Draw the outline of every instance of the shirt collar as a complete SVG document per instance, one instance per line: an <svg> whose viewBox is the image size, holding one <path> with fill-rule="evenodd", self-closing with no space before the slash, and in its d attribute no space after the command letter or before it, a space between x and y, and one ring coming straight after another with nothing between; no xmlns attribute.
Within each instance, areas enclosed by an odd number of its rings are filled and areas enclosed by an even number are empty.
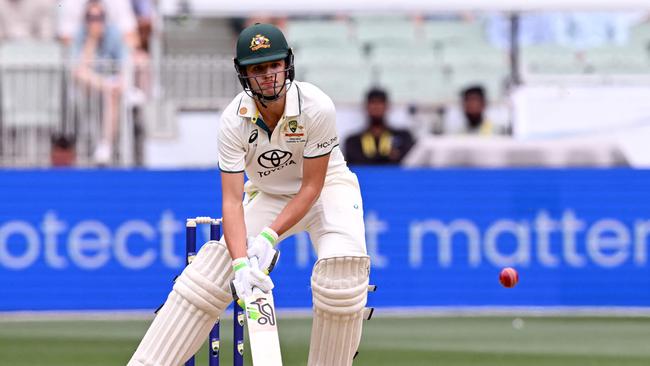
<svg viewBox="0 0 650 366"><path fill-rule="evenodd" d="M301 107L300 94L298 86L292 83L286 95L285 108L284 117L296 117L300 115L301 111ZM253 98L247 95L243 95L238 108L238 115L241 117L252 118L257 115L257 107Z"/></svg>
<svg viewBox="0 0 650 366"><path fill-rule="evenodd" d="M300 94L298 86L294 81L287 92L285 107L285 114L284 112L285 117L296 117L300 115L301 111L301 107Z"/></svg>
<svg viewBox="0 0 650 366"><path fill-rule="evenodd" d="M257 113L257 108L254 102L253 98L245 94L243 94L239 104L238 111L238 115L241 117L253 118Z"/></svg>

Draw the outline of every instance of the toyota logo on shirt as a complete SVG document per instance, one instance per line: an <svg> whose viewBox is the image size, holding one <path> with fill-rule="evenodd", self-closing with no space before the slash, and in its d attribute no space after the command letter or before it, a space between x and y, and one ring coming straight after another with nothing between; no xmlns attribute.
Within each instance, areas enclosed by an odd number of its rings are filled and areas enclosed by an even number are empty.
<svg viewBox="0 0 650 366"><path fill-rule="evenodd" d="M292 152L275 149L265 152L258 157L258 161L259 165L265 168L269 169L276 168L286 163L290 160L292 156Z"/></svg>

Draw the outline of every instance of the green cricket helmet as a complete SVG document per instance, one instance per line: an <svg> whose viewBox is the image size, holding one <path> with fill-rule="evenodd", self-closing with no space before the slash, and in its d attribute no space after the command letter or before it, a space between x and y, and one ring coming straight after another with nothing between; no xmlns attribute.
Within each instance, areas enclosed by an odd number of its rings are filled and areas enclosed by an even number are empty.
<svg viewBox="0 0 650 366"><path fill-rule="evenodd" d="M295 74L293 53L280 29L273 25L257 23L244 29L240 34L237 41L236 54L234 61L235 66L239 80L246 93L252 97L256 97L261 101L271 101L279 99L288 89L293 81ZM284 71L285 75L285 86L272 96L267 96L255 91L251 88L251 82L258 82L255 78L246 76L246 66L269 62L278 60L285 60L286 67Z"/></svg>

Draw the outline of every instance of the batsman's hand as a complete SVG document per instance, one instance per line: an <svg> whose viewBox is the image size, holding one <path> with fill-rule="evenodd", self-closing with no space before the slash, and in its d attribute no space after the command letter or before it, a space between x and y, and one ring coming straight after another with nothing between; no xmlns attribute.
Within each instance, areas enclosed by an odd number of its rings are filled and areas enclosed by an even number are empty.
<svg viewBox="0 0 650 366"><path fill-rule="evenodd" d="M279 256L279 251L275 249L278 239L277 233L270 228L266 227L262 231L257 237L248 239L247 257L251 258L255 257L259 265L258 269L267 274L271 272Z"/></svg>
<svg viewBox="0 0 650 366"><path fill-rule="evenodd" d="M253 289L257 288L264 292L268 292L273 289L274 285L270 277L251 264L248 258L244 257L235 259L232 263L235 276L232 282L235 289L236 294L239 299L244 299L253 294Z"/></svg>

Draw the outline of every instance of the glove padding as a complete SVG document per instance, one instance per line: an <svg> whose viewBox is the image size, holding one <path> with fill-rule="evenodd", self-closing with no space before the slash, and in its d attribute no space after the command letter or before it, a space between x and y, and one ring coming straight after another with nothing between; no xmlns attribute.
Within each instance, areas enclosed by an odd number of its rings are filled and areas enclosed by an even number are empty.
<svg viewBox="0 0 650 366"><path fill-rule="evenodd" d="M235 275L235 277L232 283L235 289L236 294L238 298L243 299L253 294L253 289L257 288L266 293L273 289L274 285L270 277L261 271L259 269L257 265L252 265L248 258L243 257L233 260L233 268Z"/></svg>
<svg viewBox="0 0 650 366"><path fill-rule="evenodd" d="M277 260L279 253L275 248L275 244L277 243L278 237L277 233L268 227L263 229L261 233L256 238L249 238L248 242L247 255L250 258L256 257L259 265L258 269L264 273L270 273Z"/></svg>

